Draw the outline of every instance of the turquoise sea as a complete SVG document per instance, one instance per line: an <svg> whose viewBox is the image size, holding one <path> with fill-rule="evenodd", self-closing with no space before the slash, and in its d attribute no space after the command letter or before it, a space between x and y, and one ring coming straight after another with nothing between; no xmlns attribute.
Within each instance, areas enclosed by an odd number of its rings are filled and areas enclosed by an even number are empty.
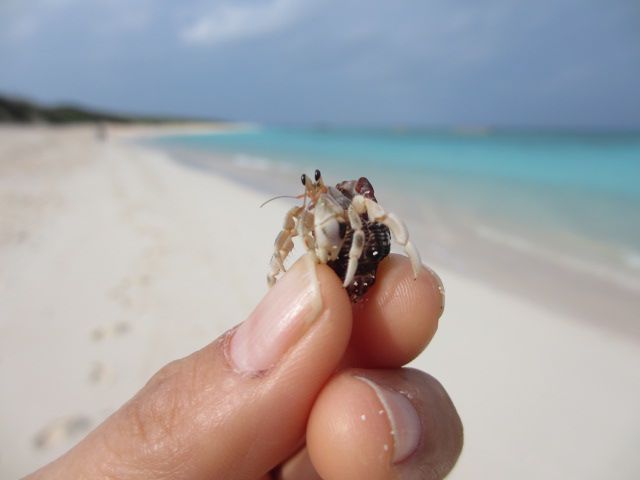
<svg viewBox="0 0 640 480"><path fill-rule="evenodd" d="M382 205L401 214L410 226L416 225L423 255L463 270L471 270L492 246L505 249L511 255L525 255L534 262L548 262L634 290L640 287L640 133L510 132L477 131L473 132L330 129L292 129L259 127L223 133L170 136L157 139L156 143L180 153L178 157L193 165L214 170L262 188L266 196L300 193L299 174L319 168L328 183L366 175L371 181Z"/></svg>

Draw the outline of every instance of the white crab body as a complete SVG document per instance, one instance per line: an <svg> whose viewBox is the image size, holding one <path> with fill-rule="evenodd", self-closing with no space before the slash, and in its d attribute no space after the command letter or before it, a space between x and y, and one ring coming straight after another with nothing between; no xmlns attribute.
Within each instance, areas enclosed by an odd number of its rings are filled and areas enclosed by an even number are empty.
<svg viewBox="0 0 640 480"><path fill-rule="evenodd" d="M342 246L344 239L344 227L348 221L344 213L345 209L341 204L349 200L337 190L331 187L326 194L322 195L318 200L312 212L307 212L308 215L313 215L313 229L315 241L315 253L318 259L322 263L326 263L331 260L335 260Z"/></svg>

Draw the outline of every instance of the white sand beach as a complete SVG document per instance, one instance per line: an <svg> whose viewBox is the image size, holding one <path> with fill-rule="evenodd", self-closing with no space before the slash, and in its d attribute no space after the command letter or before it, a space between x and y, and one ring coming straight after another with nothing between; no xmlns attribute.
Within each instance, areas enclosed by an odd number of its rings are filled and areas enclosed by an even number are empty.
<svg viewBox="0 0 640 480"><path fill-rule="evenodd" d="M184 167L159 150L131 144L127 139L159 130L127 126L111 130L108 141L98 141L93 128L0 128L0 449L0 477L19 478L61 454L132 395L161 365L203 346L243 319L266 290L265 275L274 237L280 226L285 208L258 209L265 196L222 178ZM427 350L411 365L431 373L445 385L457 407L465 427L465 449L450 479L640 478L640 341L538 304L535 292L527 299L432 264L444 280L448 300L438 333Z"/></svg>

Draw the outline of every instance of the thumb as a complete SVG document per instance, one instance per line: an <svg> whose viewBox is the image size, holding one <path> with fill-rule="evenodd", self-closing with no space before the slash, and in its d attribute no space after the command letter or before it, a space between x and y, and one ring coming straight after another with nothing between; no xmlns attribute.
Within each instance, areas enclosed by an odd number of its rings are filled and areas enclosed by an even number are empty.
<svg viewBox="0 0 640 480"><path fill-rule="evenodd" d="M336 367L347 346L351 330L351 306L338 277L325 265L317 266L305 256L268 293L245 322L194 354L169 364L159 371L138 394L64 456L35 473L33 477L62 478L100 477L130 479L140 478L233 479L259 478L295 451L303 438L309 413L317 395Z"/></svg>

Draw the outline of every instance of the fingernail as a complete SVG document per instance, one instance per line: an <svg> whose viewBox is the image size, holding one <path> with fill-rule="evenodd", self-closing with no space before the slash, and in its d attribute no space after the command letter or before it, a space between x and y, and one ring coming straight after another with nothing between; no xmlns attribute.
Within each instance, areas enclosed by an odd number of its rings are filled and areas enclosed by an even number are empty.
<svg viewBox="0 0 640 480"><path fill-rule="evenodd" d="M409 457L418 447L422 434L422 428L419 416L409 399L403 395L399 393L380 386L368 378L357 376L355 377L367 384L374 392L378 398L382 407L381 413L386 414L390 424L390 433L393 439L393 450L392 461L394 464L402 461Z"/></svg>
<svg viewBox="0 0 640 480"><path fill-rule="evenodd" d="M315 263L306 255L294 265L269 291L260 303L240 327L235 331L229 345L229 356L237 371L258 373L274 366L280 359L304 334L322 310L322 301L319 284L315 272Z"/></svg>

